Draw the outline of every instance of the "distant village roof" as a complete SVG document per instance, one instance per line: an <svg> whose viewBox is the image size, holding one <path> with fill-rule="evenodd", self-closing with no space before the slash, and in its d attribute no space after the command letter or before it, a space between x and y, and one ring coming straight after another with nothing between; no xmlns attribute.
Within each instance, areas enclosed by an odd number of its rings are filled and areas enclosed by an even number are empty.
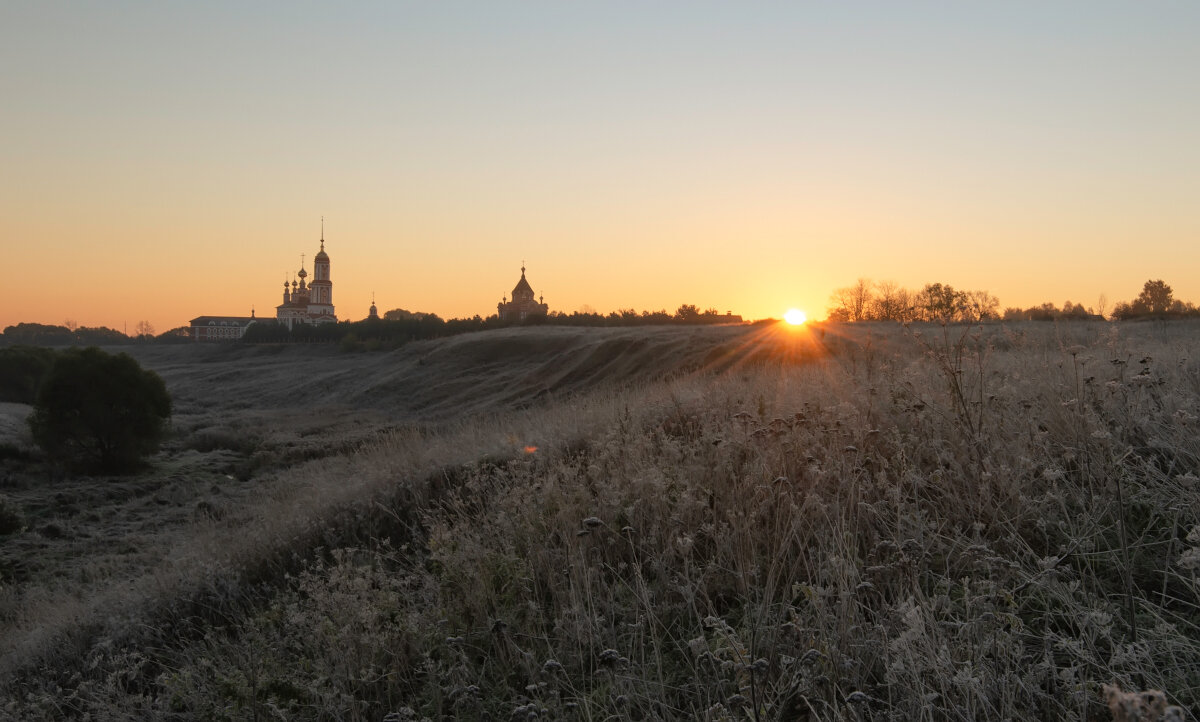
<svg viewBox="0 0 1200 722"><path fill-rule="evenodd" d="M192 319L189 325L193 327L202 326L246 326L254 322L259 322L264 321L252 315L247 317L229 316L202 316Z"/></svg>

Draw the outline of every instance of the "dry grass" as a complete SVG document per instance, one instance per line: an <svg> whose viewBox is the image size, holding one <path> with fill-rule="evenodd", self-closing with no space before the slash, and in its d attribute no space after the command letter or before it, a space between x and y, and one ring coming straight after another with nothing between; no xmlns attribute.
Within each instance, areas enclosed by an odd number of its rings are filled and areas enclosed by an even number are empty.
<svg viewBox="0 0 1200 722"><path fill-rule="evenodd" d="M1164 690L1163 705L1200 706L1197 561L1200 555L1200 359L1192 325L1102 325L905 329L863 326L838 335L791 337L775 328L692 344L678 373L630 390L576 395L521 412L474 416L434 428L401 427L353 451L290 465L229 514L197 523L129 586L24 618L22 646L10 648L9 661L47 660L36 677L12 665L10 715L39 716L360 719L1104 719L1114 698L1102 686ZM574 392L633 371L622 359L637 348L582 354L561 378ZM74 659L52 662L38 654L66 649ZM554 358L571 359L569 343Z"/></svg>

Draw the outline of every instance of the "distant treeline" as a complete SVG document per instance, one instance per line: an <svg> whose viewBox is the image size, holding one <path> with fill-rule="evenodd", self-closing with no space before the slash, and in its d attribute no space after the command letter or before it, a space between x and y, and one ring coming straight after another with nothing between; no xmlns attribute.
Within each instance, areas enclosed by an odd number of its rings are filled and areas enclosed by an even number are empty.
<svg viewBox="0 0 1200 722"><path fill-rule="evenodd" d="M1026 308L1008 307L1000 312L998 299L986 291L960 291L947 284L932 283L917 291L903 288L892 282L877 282L860 278L854 285L838 289L830 296L829 320L845 322L867 321L924 322L974 322L996 320L1066 321L1164 319L1200 317L1200 310L1192 303L1174 299L1172 288L1161 280L1147 281L1138 297L1129 302L1118 302L1106 317L1106 300L1102 295L1096 309L1067 301L1061 308L1050 302Z"/></svg>
<svg viewBox="0 0 1200 722"><path fill-rule="evenodd" d="M999 300L986 291L960 291L947 284L931 283L916 291L904 288L891 281L876 282L861 277L854 285L835 290L831 296L828 320L838 322L882 321L911 322L971 322L999 318Z"/></svg>
<svg viewBox="0 0 1200 722"><path fill-rule="evenodd" d="M4 329L0 343L5 345L57 346L80 345L105 345L131 343L136 339L118 331L105 327L94 328L61 326L33 323L20 323Z"/></svg>
<svg viewBox="0 0 1200 722"><path fill-rule="evenodd" d="M396 309L386 312L382 318L322 325L300 324L291 329L273 322L262 322L251 325L241 340L245 343L282 343L295 342L340 343L345 350L372 350L395 347L410 341L429 339L511 326L575 326L598 327L659 325L706 325L741 322L741 317L717 312L713 308L701 312L696 305L683 304L673 314L664 310L638 312L630 308L606 314L587 312L562 313L553 312L545 316L536 315L518 322L500 320L498 316L443 320L435 314Z"/></svg>
<svg viewBox="0 0 1200 722"><path fill-rule="evenodd" d="M519 322L503 321L497 316L442 320L437 314L394 309L378 319L317 325L301 324L290 330L271 319L262 319L249 327L242 341L249 343L313 342L324 343L345 342L350 348L366 342L391 345L412 340L425 339L515 325L621 326L740 323L742 317L709 309L702 311L694 304L683 304L673 314L664 310L639 312L632 309L624 309L607 314L588 312L563 313L554 311L546 316L534 316ZM22 323L5 328L0 337L0 346L94 346L142 343L193 343L190 327L181 326L157 335L149 322L138 322L136 335L128 335L107 327L93 328L79 327L69 322L65 325Z"/></svg>

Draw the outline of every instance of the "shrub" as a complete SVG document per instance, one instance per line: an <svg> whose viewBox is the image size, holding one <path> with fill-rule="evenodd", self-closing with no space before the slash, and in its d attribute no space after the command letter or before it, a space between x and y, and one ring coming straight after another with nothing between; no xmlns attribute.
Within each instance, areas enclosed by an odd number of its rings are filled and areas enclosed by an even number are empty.
<svg viewBox="0 0 1200 722"><path fill-rule="evenodd" d="M15 346L7 348L0 348L0 401L31 404L35 401L38 385L52 363L55 355L53 351L46 348L26 346Z"/></svg>
<svg viewBox="0 0 1200 722"><path fill-rule="evenodd" d="M24 528L24 520L18 508L3 497L0 497L0 536L5 536L17 533Z"/></svg>
<svg viewBox="0 0 1200 722"><path fill-rule="evenodd" d="M39 390L30 423L35 441L49 454L73 466L110 472L127 471L137 467L144 456L156 451L171 410L170 398L162 379L152 371L143 370L133 358L123 353L115 355L91 348L66 350L57 356Z"/></svg>

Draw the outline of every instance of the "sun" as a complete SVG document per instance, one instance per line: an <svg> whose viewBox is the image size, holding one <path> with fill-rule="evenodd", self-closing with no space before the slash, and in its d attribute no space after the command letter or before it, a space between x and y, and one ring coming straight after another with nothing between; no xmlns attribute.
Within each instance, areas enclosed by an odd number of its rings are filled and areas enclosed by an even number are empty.
<svg viewBox="0 0 1200 722"><path fill-rule="evenodd" d="M800 325L805 323L807 319L805 312L801 310L793 308L788 310L784 315L784 319L788 324L795 325Z"/></svg>

